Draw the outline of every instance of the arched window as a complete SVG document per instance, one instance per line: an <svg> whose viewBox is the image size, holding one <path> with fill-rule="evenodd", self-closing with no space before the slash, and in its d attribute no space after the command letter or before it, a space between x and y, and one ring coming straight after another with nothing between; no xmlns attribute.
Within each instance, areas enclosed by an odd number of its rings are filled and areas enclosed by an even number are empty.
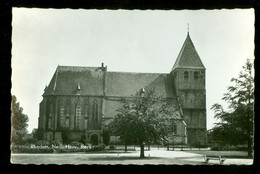
<svg viewBox="0 0 260 174"><path fill-rule="evenodd" d="M203 78L204 76L204 75L203 71L200 71L200 77Z"/></svg>
<svg viewBox="0 0 260 174"><path fill-rule="evenodd" d="M87 103L85 106L85 117L88 117L88 113L89 111Z"/></svg>
<svg viewBox="0 0 260 174"><path fill-rule="evenodd" d="M84 129L87 129L88 127L88 113L89 109L88 111L88 106L86 103L85 107L85 111L84 124Z"/></svg>
<svg viewBox="0 0 260 174"><path fill-rule="evenodd" d="M70 101L68 99L66 102L65 111L66 117L69 117L70 115Z"/></svg>
<svg viewBox="0 0 260 174"><path fill-rule="evenodd" d="M86 116L84 119L84 129L87 129L88 127L88 118Z"/></svg>
<svg viewBox="0 0 260 174"><path fill-rule="evenodd" d="M176 134L177 136L177 126L176 122L173 122L171 130L175 136Z"/></svg>
<svg viewBox="0 0 260 174"><path fill-rule="evenodd" d="M50 116L48 119L48 129L51 129L51 122L52 120Z"/></svg>
<svg viewBox="0 0 260 174"><path fill-rule="evenodd" d="M79 101L76 106L75 122L75 128L78 129L79 129L80 120L81 114L81 104Z"/></svg>
<svg viewBox="0 0 260 174"><path fill-rule="evenodd" d="M59 103L60 105L60 118L59 127L63 127L64 121L64 104L62 98Z"/></svg>
<svg viewBox="0 0 260 174"><path fill-rule="evenodd" d="M189 76L188 72L186 70L184 73L184 79L187 80L188 80Z"/></svg>
<svg viewBox="0 0 260 174"><path fill-rule="evenodd" d="M196 72L198 71L194 72L194 79L197 80L198 80L198 72Z"/></svg>
<svg viewBox="0 0 260 174"><path fill-rule="evenodd" d="M67 128L69 128L69 117L66 117L65 126Z"/></svg>
<svg viewBox="0 0 260 174"><path fill-rule="evenodd" d="M95 100L93 103L93 115L92 119L96 121L98 121L98 102Z"/></svg>
<svg viewBox="0 0 260 174"><path fill-rule="evenodd" d="M49 112L48 123L48 129L52 129L52 116L53 110L53 106L54 105L50 104Z"/></svg>

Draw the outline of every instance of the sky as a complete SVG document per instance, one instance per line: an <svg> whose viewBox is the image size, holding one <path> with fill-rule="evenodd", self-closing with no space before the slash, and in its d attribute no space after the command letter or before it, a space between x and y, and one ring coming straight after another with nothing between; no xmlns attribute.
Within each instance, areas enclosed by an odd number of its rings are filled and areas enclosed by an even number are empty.
<svg viewBox="0 0 260 174"><path fill-rule="evenodd" d="M58 65L71 66L101 66L102 61L108 67L108 71L162 73L169 73L177 57L186 38L188 30L195 47L206 69L206 97L207 119L207 129L212 128L217 120L214 119L214 113L210 108L215 102L227 107L226 103L221 100L229 85L232 77L237 77L247 59L254 60L254 9L214 10L118 10L53 9L25 8L13 8L12 31L12 58L11 62L12 70L12 85L11 94L15 95L23 108L23 113L29 116L28 131L38 127L39 106L45 86L48 85Z"/></svg>

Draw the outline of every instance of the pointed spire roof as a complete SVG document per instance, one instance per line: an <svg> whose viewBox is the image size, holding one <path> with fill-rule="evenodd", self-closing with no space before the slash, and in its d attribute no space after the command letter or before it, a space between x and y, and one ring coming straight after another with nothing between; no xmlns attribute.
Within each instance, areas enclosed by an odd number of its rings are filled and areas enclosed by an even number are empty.
<svg viewBox="0 0 260 174"><path fill-rule="evenodd" d="M205 68L194 46L188 32L187 37L176 60L175 63L172 68L171 73L174 69L179 68L200 68L205 69Z"/></svg>

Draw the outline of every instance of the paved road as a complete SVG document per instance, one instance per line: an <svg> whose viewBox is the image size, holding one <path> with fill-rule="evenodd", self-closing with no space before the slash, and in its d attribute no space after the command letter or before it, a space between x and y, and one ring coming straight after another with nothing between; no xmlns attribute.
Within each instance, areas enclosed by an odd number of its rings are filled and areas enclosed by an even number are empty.
<svg viewBox="0 0 260 174"><path fill-rule="evenodd" d="M139 151L133 151L125 153L124 152L98 153L90 153L56 154L11 154L11 163L22 164L113 164L134 164L138 165L149 164L165 164L170 165L175 164L182 165L186 164L197 165L204 165L219 164L219 161L215 160L210 161L209 164L205 164L203 155L182 151L177 151L155 150L154 149L150 151L145 151L146 159L139 159ZM239 165L249 165L253 163L253 159L236 159L226 159L223 165L228 165L232 164Z"/></svg>

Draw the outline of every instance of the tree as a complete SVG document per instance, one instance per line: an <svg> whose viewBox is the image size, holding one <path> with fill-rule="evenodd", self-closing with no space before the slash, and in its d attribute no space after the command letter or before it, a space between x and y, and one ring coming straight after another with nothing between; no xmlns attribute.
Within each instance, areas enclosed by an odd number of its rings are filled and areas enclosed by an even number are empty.
<svg viewBox="0 0 260 174"><path fill-rule="evenodd" d="M12 122L11 131L11 142L18 145L23 144L26 142L26 136L28 132L27 130L28 124L29 119L27 115L23 114L23 109L24 108L20 107L19 101L18 103L17 100L16 96L13 95L12 97L11 108L12 113L11 118L11 124Z"/></svg>
<svg viewBox="0 0 260 174"><path fill-rule="evenodd" d="M133 133L133 121L132 123L133 117L131 111L130 105L129 101L128 101L124 99L122 101L122 106L116 111L118 112L117 114L111 123L109 124L108 129L109 130L113 133L112 134L120 136L121 139L124 143L125 147L125 151L127 151L127 145L130 144L131 139L134 138ZM132 141L133 143L135 142L133 141Z"/></svg>
<svg viewBox="0 0 260 174"><path fill-rule="evenodd" d="M254 80L252 74L253 63L248 59L247 59L246 63L243 67L243 71L240 72L238 78L232 78L231 81L235 84L228 87L228 92L224 94L223 100L227 102L229 105L227 110L224 110L220 104L214 104L211 109L213 109L215 113L214 117L221 121L212 129L212 135L217 139L221 139L225 142L231 144L247 144L248 156L252 156L253 127L253 119L254 111L253 113L254 99Z"/></svg>
<svg viewBox="0 0 260 174"><path fill-rule="evenodd" d="M167 137L173 132L176 117L179 116L174 112L178 109L175 106L162 102L160 98L156 96L155 89L146 91L143 90L135 94L132 99L121 99L122 106L117 110L117 114L114 119L110 122L109 127L113 134L118 135L124 142L126 147L130 143L135 143L140 145L140 158L144 158L144 143L148 144L153 141L159 141L163 140L167 141Z"/></svg>
<svg viewBox="0 0 260 174"><path fill-rule="evenodd" d="M32 133L33 133L33 138L36 138L38 140L43 140L44 132L44 130L42 129L34 129Z"/></svg>

